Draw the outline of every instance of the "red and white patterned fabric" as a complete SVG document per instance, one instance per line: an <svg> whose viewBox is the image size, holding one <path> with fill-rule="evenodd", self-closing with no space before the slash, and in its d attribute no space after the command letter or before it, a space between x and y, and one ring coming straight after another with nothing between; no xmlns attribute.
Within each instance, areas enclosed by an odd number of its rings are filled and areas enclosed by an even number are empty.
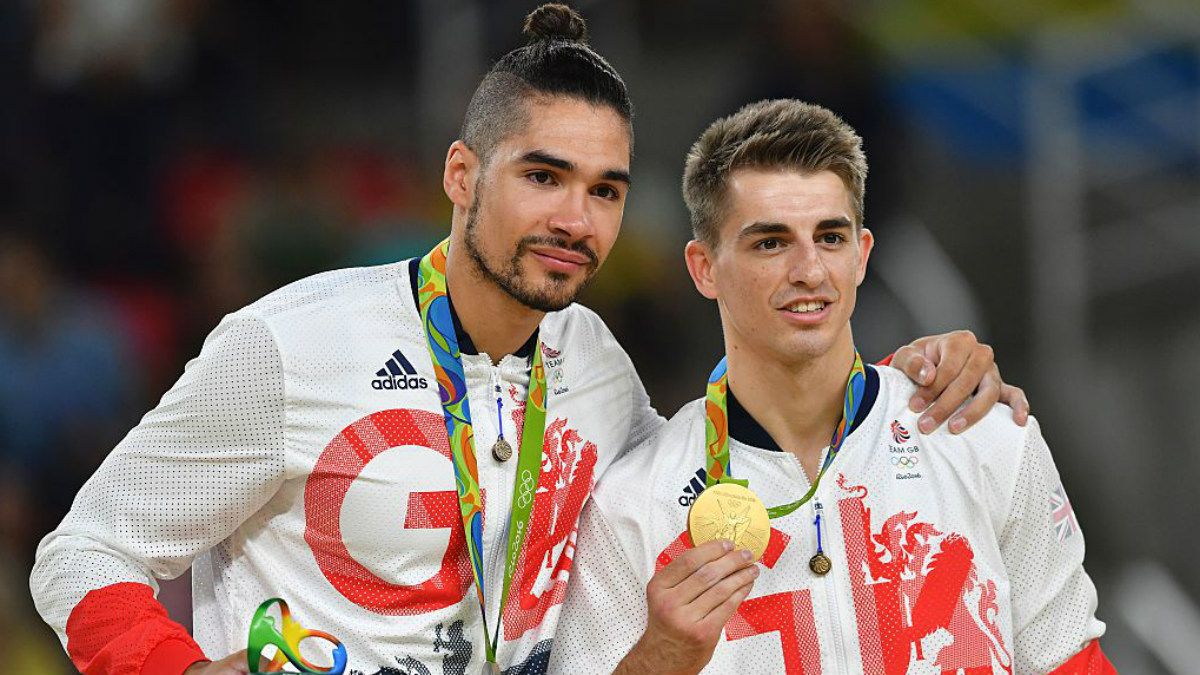
<svg viewBox="0 0 1200 675"><path fill-rule="evenodd" d="M1009 409L998 406L974 427L956 437L943 429L922 435L906 403L915 389L905 376L889 367L867 368L879 386L809 504L777 520L752 593L727 624L706 673L866 673L892 675L911 673L1115 673L1095 642L1105 627L1094 615L1098 596L1083 567L1084 541L1076 523L1063 528L1065 498L1055 465L1035 419L1023 428L1012 422ZM653 574L691 545L685 530L688 508L703 481L704 409L702 400L687 405L645 446L628 453L601 478L584 513L573 575L551 660L551 673L609 673L640 637L646 625L645 586ZM745 445L731 437L731 474L744 479L768 506L792 502L807 491L809 483L796 458L789 453ZM821 513L821 542L834 567L828 575L816 576L807 565L817 548L816 514Z"/></svg>
<svg viewBox="0 0 1200 675"><path fill-rule="evenodd" d="M412 291L410 264L332 271L292 284L229 316L215 329L177 383L116 448L79 493L68 516L40 545L30 585L40 614L57 632L77 667L85 673L173 675L202 657L219 658L246 647L248 623L259 602L282 596L300 623L338 636L348 648L350 673L477 673L484 665L481 618L471 579L438 392ZM540 326L549 386L545 455L535 498L531 537L519 555L513 590L502 613L498 661L510 673L544 673L571 563L578 516L594 480L617 456L661 426L626 355L596 315L577 305L547 316ZM494 367L488 355L464 355L485 506L484 537L490 625L497 626L504 545L517 462L498 462L488 450L497 437L499 416L507 439L518 448L529 358L510 354ZM173 578L193 568L195 640L169 618L154 598L158 579ZM504 405L498 416L497 385Z"/></svg>

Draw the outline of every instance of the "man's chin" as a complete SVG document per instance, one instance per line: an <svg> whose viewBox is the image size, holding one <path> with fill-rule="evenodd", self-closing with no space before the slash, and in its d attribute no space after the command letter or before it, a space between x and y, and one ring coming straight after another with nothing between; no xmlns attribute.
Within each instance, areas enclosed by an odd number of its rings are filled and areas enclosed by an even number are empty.
<svg viewBox="0 0 1200 675"><path fill-rule="evenodd" d="M574 302L578 294L581 284L569 289L558 283L550 282L535 288L523 287L506 289L513 298L529 308L544 312L551 312L563 310Z"/></svg>
<svg viewBox="0 0 1200 675"><path fill-rule="evenodd" d="M581 280L572 275L553 271L541 270L531 271L526 269L521 280L515 280L521 288L514 288L512 295L523 304L543 312L560 311L574 302L589 280L585 275ZM532 284L527 282L532 279L537 281Z"/></svg>
<svg viewBox="0 0 1200 675"><path fill-rule="evenodd" d="M831 354L834 340L826 339L822 335L811 334L805 335L795 335L784 344L780 345L776 352L784 362L792 364L803 364L815 362Z"/></svg>
<svg viewBox="0 0 1200 675"><path fill-rule="evenodd" d="M551 312L560 311L571 305L577 297L577 293L566 294L558 293L539 293L531 296L532 302L528 305L543 312Z"/></svg>

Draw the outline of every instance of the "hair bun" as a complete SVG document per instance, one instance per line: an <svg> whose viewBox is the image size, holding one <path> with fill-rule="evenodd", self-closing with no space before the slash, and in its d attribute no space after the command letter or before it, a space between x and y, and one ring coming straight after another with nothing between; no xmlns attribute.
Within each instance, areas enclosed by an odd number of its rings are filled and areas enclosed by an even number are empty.
<svg viewBox="0 0 1200 675"><path fill-rule="evenodd" d="M531 12L526 18L523 30L524 35L532 42L555 39L579 42L587 42L587 25L581 15L565 4L552 3L542 5Z"/></svg>

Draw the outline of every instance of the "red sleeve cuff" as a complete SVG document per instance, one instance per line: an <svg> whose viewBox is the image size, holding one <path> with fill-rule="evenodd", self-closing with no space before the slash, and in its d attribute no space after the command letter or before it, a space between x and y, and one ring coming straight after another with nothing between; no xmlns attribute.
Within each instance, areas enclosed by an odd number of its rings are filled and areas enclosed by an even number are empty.
<svg viewBox="0 0 1200 675"><path fill-rule="evenodd" d="M142 672L146 675L180 675L189 667L197 662L206 660L204 653L193 643L177 639L168 639L157 645L148 655L142 668Z"/></svg>
<svg viewBox="0 0 1200 675"><path fill-rule="evenodd" d="M1116 669L1101 650L1098 640L1093 640L1080 652L1051 672L1051 675L1117 675Z"/></svg>
<svg viewBox="0 0 1200 675"><path fill-rule="evenodd" d="M155 598L153 589L144 583L122 582L89 591L72 610L66 625L67 651L77 669L85 675L112 675L137 673L147 675L179 675L190 665L204 658L203 652L183 626L171 620L162 606Z"/></svg>

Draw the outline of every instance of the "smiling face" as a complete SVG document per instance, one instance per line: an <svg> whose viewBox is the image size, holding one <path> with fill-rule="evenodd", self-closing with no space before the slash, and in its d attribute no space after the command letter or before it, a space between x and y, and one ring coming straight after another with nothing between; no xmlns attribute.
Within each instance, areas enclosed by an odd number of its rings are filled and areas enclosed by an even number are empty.
<svg viewBox="0 0 1200 675"><path fill-rule="evenodd" d="M687 265L699 292L718 302L728 351L744 350L783 364L804 364L851 343L850 320L873 242L871 231L856 226L850 194L841 178L829 170L809 173L786 169L738 169L729 176L718 240L712 245L693 240L687 247Z"/></svg>
<svg viewBox="0 0 1200 675"><path fill-rule="evenodd" d="M629 181L630 138L627 124L613 109L572 98L535 98L528 103L528 123L492 148L485 166L461 142L455 144L466 159L462 181L474 188L449 196L466 212L462 243L478 273L524 305L540 311L557 311L570 304L606 258L619 232ZM453 145L446 175L456 151Z"/></svg>

